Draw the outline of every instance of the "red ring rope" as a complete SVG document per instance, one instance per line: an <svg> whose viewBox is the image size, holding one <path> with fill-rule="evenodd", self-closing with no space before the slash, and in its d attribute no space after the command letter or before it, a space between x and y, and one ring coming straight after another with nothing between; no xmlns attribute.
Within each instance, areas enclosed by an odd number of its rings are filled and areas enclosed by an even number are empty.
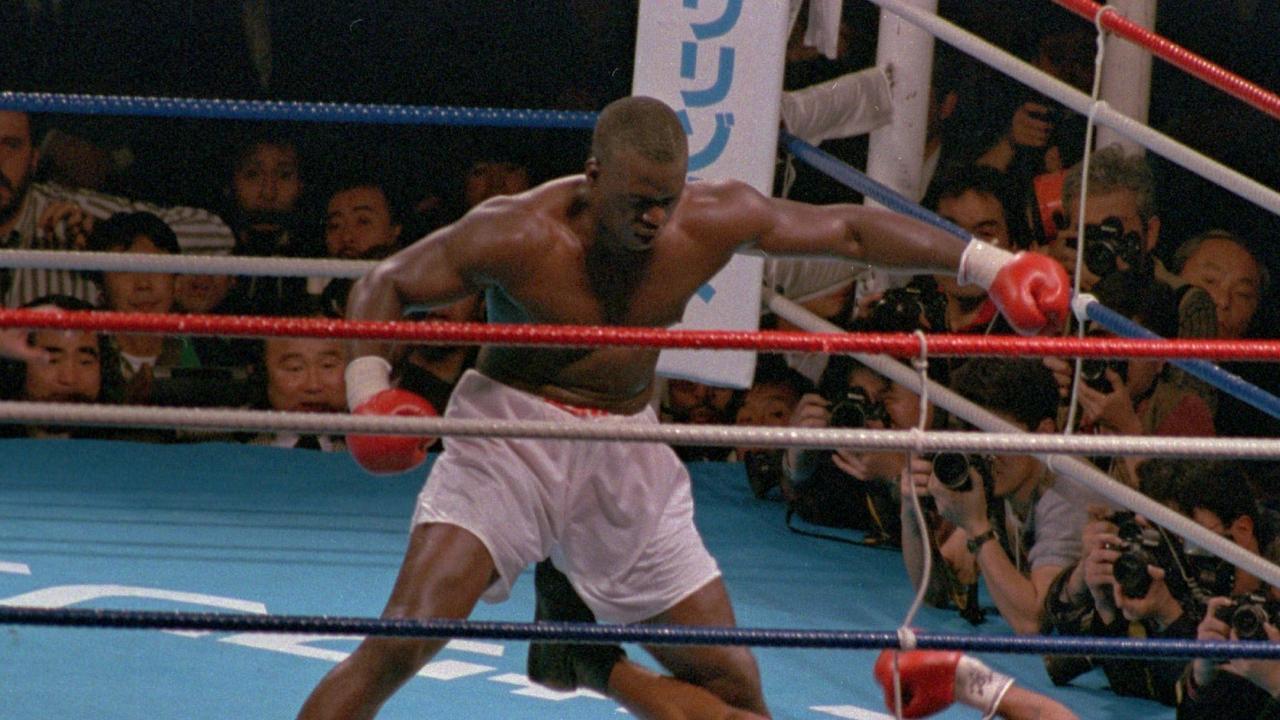
<svg viewBox="0 0 1280 720"><path fill-rule="evenodd" d="M1275 118L1280 120L1280 97L1264 88L1149 30L1123 16L1118 12L1102 12L1109 9L1091 0L1053 0L1056 4L1092 22L1100 22L1104 28L1148 50L1153 54L1187 73ZM1098 14L1103 13L1099 21Z"/></svg>
<svg viewBox="0 0 1280 720"><path fill-rule="evenodd" d="M356 321L321 318L154 314L97 311L77 312L19 309L1 309L0 327L165 334L258 337L297 337L408 342L573 347L620 346L634 347L884 354L910 358L922 352L916 335L872 333L826 333L763 331L671 330L656 328L562 325ZM1119 357L1139 358L1280 361L1280 340L1205 340L947 335L930 335L927 339L928 353L941 356Z"/></svg>

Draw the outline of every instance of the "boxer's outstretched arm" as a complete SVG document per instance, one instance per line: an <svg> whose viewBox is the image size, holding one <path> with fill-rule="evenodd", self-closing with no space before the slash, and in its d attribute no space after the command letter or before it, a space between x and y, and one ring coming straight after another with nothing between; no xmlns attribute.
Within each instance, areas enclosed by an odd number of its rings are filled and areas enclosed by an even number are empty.
<svg viewBox="0 0 1280 720"><path fill-rule="evenodd" d="M730 231L723 234L732 236L746 247L777 255L826 255L909 272L955 274L968 242L927 223L882 209L850 204L815 205L764 196L746 184L734 181L707 184L708 197L696 215Z"/></svg>

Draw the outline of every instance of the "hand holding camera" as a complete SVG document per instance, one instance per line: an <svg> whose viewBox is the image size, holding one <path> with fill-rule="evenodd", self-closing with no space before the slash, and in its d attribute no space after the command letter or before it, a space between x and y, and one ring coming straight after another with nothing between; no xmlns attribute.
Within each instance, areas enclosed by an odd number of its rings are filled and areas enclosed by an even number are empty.
<svg viewBox="0 0 1280 720"><path fill-rule="evenodd" d="M1127 363L1122 360L1089 359L1081 362L1081 384L1078 397L1083 411L1082 422L1087 425L1096 425L1103 430L1118 434L1139 435L1143 430L1142 423L1133 406L1133 400L1127 385Z"/></svg>
<svg viewBox="0 0 1280 720"><path fill-rule="evenodd" d="M987 513L987 503L993 492L994 483L990 460L982 456L941 453L932 460L932 471L928 486L929 493L934 499L939 513L945 518L963 529L972 537L976 534L974 530L988 524Z"/></svg>
<svg viewBox="0 0 1280 720"><path fill-rule="evenodd" d="M1104 622L1112 620L1116 611L1112 593L1115 580L1113 570L1114 564L1121 554L1117 548L1121 543L1118 528L1111 520L1110 514L1100 516L1091 511L1091 520L1086 524L1082 535L1083 555L1081 562L1083 582L1094 601L1094 606L1099 612Z"/></svg>
<svg viewBox="0 0 1280 720"><path fill-rule="evenodd" d="M851 386L841 395L828 399L830 410L828 426L832 428L884 428L889 426L890 418L883 404L872 400L866 390L859 386ZM858 480L876 480L895 477L899 470L898 453L872 453L838 448L828 456L831 463L842 472Z"/></svg>
<svg viewBox="0 0 1280 720"><path fill-rule="evenodd" d="M1212 614L1218 621L1227 625L1235 639L1246 641L1263 641L1274 639L1277 634L1275 624L1280 615L1280 602L1271 600L1263 593L1250 593L1229 598L1226 602L1215 604L1212 608ZM1271 626L1269 633L1267 625Z"/></svg>
<svg viewBox="0 0 1280 720"><path fill-rule="evenodd" d="M1164 569L1174 564L1170 559L1173 550L1155 528L1141 524L1132 511L1121 511L1112 514L1109 520L1116 528L1117 541L1108 546L1118 554L1111 566L1116 588L1123 596L1133 599L1144 598L1149 591L1153 580L1149 565Z"/></svg>

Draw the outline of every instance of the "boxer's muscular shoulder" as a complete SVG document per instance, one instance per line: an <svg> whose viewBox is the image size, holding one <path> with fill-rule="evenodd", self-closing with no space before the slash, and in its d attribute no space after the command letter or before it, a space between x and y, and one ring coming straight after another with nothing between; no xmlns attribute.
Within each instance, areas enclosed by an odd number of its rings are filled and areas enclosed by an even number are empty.
<svg viewBox="0 0 1280 720"><path fill-rule="evenodd" d="M767 229L771 220L771 205L768 198L744 182L737 180L693 181L687 186L678 215L681 225L686 231L695 235L708 234L734 244L748 241Z"/></svg>

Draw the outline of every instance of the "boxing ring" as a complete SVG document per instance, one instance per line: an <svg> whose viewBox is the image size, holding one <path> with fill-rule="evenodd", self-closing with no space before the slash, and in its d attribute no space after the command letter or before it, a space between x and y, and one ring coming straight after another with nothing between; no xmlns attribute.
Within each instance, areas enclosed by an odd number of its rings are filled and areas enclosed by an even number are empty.
<svg viewBox="0 0 1280 720"><path fill-rule="evenodd" d="M1097 670L1062 688L1051 687L1037 655L1050 652L1157 656L1280 657L1280 649L1260 644L1015 638L995 612L978 634L953 611L919 608L897 555L802 537L786 530L778 506L753 499L739 465L697 464L692 468L698 527L724 572L741 629L532 626L532 590L527 572L504 605L478 607L470 623L385 623L373 619L395 577L423 470L371 480L348 457L216 444L161 446L116 443L13 440L0 444L14 463L0 490L0 610L6 660L0 667L0 717L289 717L318 679L367 633L457 638L384 707L381 717L417 717L443 707L448 716L589 718L617 715L616 705L588 692L558 693L532 685L524 675L524 644L529 638L598 641L750 644L756 646L767 698L776 717L884 718L882 693L870 680L875 648L905 645L965 648L1025 686L1057 698L1082 717L1173 717L1173 709L1111 694ZM809 333L712 332L603 328L389 324L297 319L0 311L0 327L263 336L307 336L588 347L601 345L846 352L987 432L981 433L661 426L604 428L595 439L784 447L848 447L921 453L942 450L1036 453L1055 471L1133 509L1278 586L1280 570L1068 457L1096 454L1280 459L1280 441L1023 435L923 377L929 357L967 355L1172 358L1191 373L1276 415L1279 400L1216 369L1208 359L1277 360L1280 350L1272 341L1158 341L1096 303L1078 296L1075 311L1124 337L1115 339L841 335L780 297L766 293L769 307ZM583 128L594 120L590 113L78 96L0 92L0 108L40 111L357 122L414 122ZM0 404L0 421L206 429L261 429L433 435L583 436L583 429L537 424L130 407L76 407L16 402ZM1019 64L937 18L892 0L872 1L1072 107L1276 213L1280 195L1117 114L1099 101ZM367 263L198 257L112 258L91 253L3 251L0 262L10 267L356 277ZM942 225L941 221L849 168L838 167L794 137L782 140L797 156L894 209ZM1275 96L1211 70L1195 72L1260 108L1280 108ZM1059 2L1127 38L1141 34L1090 2ZM971 710L952 708L940 717L970 717ZM1186 58L1155 41L1161 55ZM916 358L915 369L888 358Z"/></svg>
<svg viewBox="0 0 1280 720"><path fill-rule="evenodd" d="M88 608L365 617L381 606L400 562L410 507L421 483L421 471L371 480L348 456L229 445L151 446L89 441L4 441L3 453L27 458L29 471L7 479L0 501L0 603ZM0 716L8 718L291 718L312 686L356 641L339 633L316 633L322 638L230 631L184 633L9 626L4 629L0 670ZM892 629L912 596L898 555L803 537L786 530L779 506L752 498L741 465L700 462L692 467L698 527L724 570L742 628ZM525 675L525 644L519 641L470 640L451 643L385 707L379 717L592 718L617 717L616 704L585 693L558 693L531 685ZM757 652L771 706L778 718L885 718L880 690L870 681L875 652L761 647ZM1087 675L1070 688L1052 691L1037 656L982 654L986 661L1028 687L1052 692L1087 717L1173 717L1156 703L1116 698L1103 689L1101 678ZM527 621L534 615L531 573L524 574L504 605L480 605L472 619ZM925 610L918 624L936 632L973 633L955 611ZM981 632L1007 635L1008 629L993 612ZM646 656L632 646L628 655L638 660ZM942 717L973 716L955 709ZM880 583L876 594L857 591Z"/></svg>

